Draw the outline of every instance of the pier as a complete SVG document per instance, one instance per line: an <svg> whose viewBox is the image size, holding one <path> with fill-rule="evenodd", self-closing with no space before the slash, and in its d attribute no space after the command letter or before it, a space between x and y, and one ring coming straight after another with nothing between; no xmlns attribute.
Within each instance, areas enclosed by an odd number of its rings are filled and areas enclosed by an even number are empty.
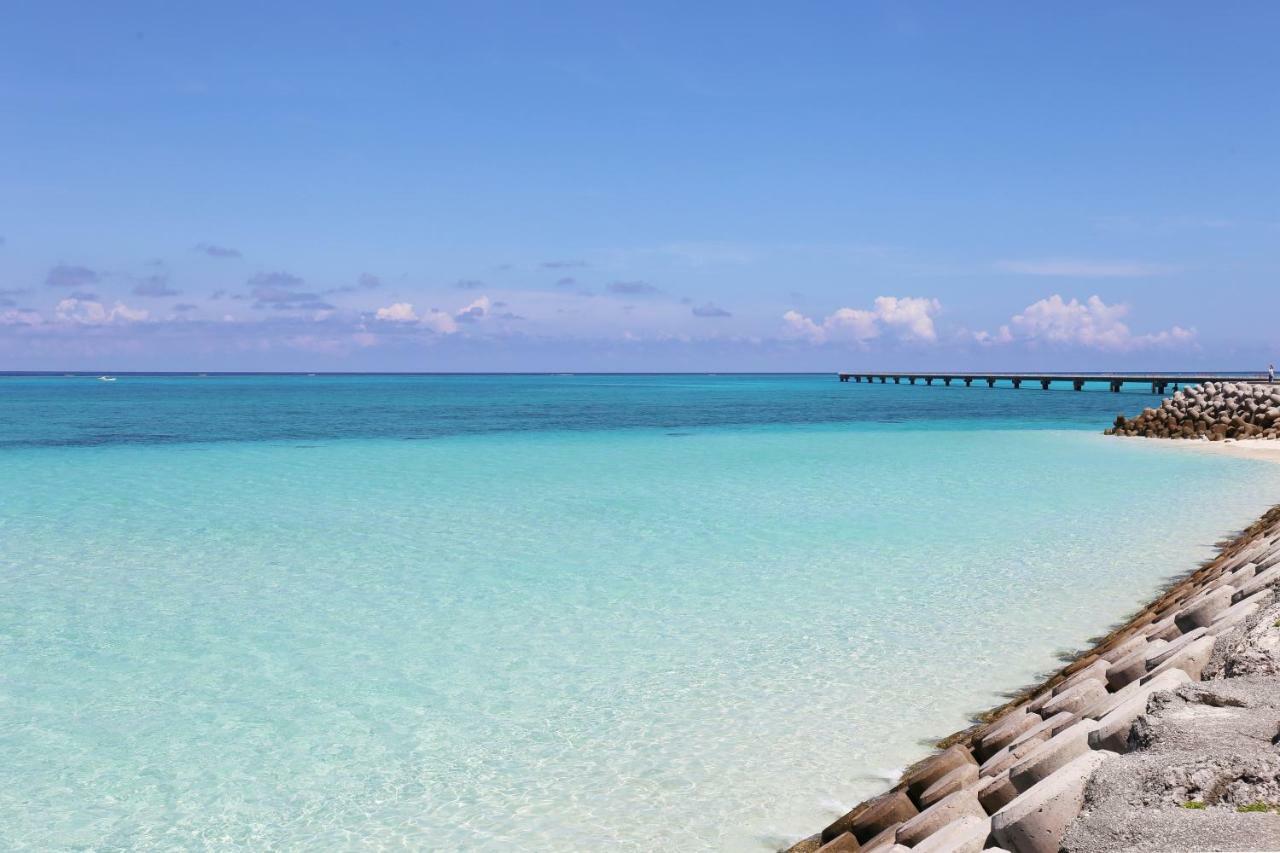
<svg viewBox="0 0 1280 853"><path fill-rule="evenodd" d="M1223 373L1201 374L1177 373L1117 373L1113 374L1059 373L995 373L973 372L965 373L947 372L879 373L842 373L837 374L841 382L862 382L886 384L891 381L895 384L907 383L915 386L919 380L930 387L937 381L948 387L955 382L962 382L968 388L976 381L985 383L991 389L999 382L1009 382L1015 390L1025 383L1036 384L1048 391L1053 383L1070 383L1075 391L1081 391L1087 383L1107 384L1111 392L1119 392L1125 384L1149 385L1152 394L1163 394L1170 389L1177 391L1180 385L1191 385L1214 381L1243 382L1267 382L1266 373Z"/></svg>

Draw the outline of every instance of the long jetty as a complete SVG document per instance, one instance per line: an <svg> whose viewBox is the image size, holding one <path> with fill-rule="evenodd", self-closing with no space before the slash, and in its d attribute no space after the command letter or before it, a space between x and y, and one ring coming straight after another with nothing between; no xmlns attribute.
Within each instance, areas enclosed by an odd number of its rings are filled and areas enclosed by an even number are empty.
<svg viewBox="0 0 1280 853"><path fill-rule="evenodd" d="M1106 383L1112 392L1119 392L1126 383L1149 385L1152 393L1163 394L1171 387L1176 391L1180 385L1192 385L1218 381L1239 382L1266 382L1268 375L1261 373L1108 373L1104 374L1068 373L1035 373L933 372L895 373L839 372L838 377L841 382L872 382L901 384L905 380L914 386L919 380L930 386L939 380L947 387L960 380L968 388L976 381L984 381L988 387L995 387L997 382L1009 382L1013 388L1020 388L1024 383L1039 384L1042 389L1049 390L1053 383L1071 383L1075 391L1082 391L1087 383Z"/></svg>

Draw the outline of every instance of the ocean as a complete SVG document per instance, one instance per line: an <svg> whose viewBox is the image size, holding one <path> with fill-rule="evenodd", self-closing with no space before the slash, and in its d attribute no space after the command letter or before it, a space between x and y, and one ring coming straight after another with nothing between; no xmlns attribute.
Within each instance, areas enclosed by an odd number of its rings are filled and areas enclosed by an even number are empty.
<svg viewBox="0 0 1280 853"><path fill-rule="evenodd" d="M928 751L923 740L951 732L1106 628L1277 500L1280 466L1101 436L1118 411L1134 414L1156 399L1140 392L838 384L834 376L120 376L117 382L64 376L0 377L0 849L772 850L814 831Z"/></svg>

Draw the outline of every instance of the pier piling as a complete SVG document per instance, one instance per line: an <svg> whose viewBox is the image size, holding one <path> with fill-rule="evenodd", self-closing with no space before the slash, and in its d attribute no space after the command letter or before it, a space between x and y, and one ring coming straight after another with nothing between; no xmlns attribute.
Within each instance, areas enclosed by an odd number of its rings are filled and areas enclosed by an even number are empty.
<svg viewBox="0 0 1280 853"><path fill-rule="evenodd" d="M976 377L984 379L989 388L995 388L997 381L1007 381L1016 389L1020 389L1024 381L1038 382L1043 390L1050 390L1053 382L1069 382L1075 391L1082 391L1089 382L1106 383L1111 392L1119 393L1126 383L1147 384L1152 394L1164 395L1171 389L1176 392L1180 387L1214 381L1243 382L1250 383L1267 381L1266 375L1261 373L1231 373L1209 374L1170 373L1160 374L1079 374L1057 373L1001 374L982 376L958 373L908 374L884 373L842 373L837 374L840 383L848 381L887 384L891 377L893 384L901 384L903 377L913 386L922 378L926 386L933 386L935 379L940 379L945 387L951 387L953 380L963 380L965 387L971 387Z"/></svg>

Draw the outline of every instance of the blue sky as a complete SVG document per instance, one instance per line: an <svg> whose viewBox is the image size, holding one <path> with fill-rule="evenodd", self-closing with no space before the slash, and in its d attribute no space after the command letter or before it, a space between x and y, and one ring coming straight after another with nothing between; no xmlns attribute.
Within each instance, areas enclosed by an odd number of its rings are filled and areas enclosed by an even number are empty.
<svg viewBox="0 0 1280 853"><path fill-rule="evenodd" d="M0 369L805 370L920 368L1258 368L1280 357L1280 80L1274 60L1277 4L1107 3L702 3L215 4L42 2L9 6L0 44Z"/></svg>

